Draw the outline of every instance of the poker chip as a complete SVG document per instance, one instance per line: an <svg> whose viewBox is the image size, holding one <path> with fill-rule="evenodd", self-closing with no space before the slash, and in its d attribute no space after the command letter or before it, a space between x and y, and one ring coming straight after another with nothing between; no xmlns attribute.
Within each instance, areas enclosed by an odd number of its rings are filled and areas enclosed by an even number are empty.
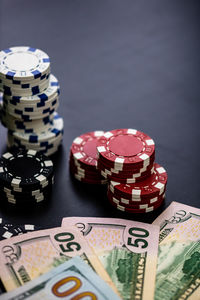
<svg viewBox="0 0 200 300"><path fill-rule="evenodd" d="M156 163L154 163L154 169L153 174L146 179L142 181L135 183L125 184L112 181L110 181L110 188L114 194L116 194L126 198L127 199L133 199L137 198L139 199L147 197L148 198L152 198L158 196L162 194L166 187L167 181L167 173L165 169L163 167Z"/></svg>
<svg viewBox="0 0 200 300"><path fill-rule="evenodd" d="M70 165L70 170L73 175L78 179L82 179L81 178L88 180L94 181L105 182L107 183L107 179L106 181L105 178L98 173L94 173L85 171L82 172L77 170L71 166Z"/></svg>
<svg viewBox="0 0 200 300"><path fill-rule="evenodd" d="M2 113L1 121L2 125L8 129L10 132L15 131L27 133L38 133L42 131L48 130L53 124L53 122L51 118L47 117L45 117L41 119L37 119L33 121L22 121L12 117L9 117L9 114L6 114ZM56 113L54 113L53 116L54 117Z"/></svg>
<svg viewBox="0 0 200 300"><path fill-rule="evenodd" d="M49 113L53 110L55 111L57 108L59 104L59 100L60 99L56 98L52 101L46 102L46 105L44 106L39 107L29 106L21 107L21 109L18 105L17 107L6 103L6 100L4 100L4 104L3 108L5 111L9 111L10 114L15 117L19 118L19 116L23 116L23 118L28 117L34 119L39 119L44 118L44 117L49 115Z"/></svg>
<svg viewBox="0 0 200 300"><path fill-rule="evenodd" d="M36 225L30 224L27 224L23 225L14 225L12 229L13 236L15 236L23 234L30 232L36 231L41 229L41 227Z"/></svg>
<svg viewBox="0 0 200 300"><path fill-rule="evenodd" d="M17 86L17 88L8 86L4 84L0 84L0 90L6 94L6 95L13 96L22 96L22 95L26 96L30 96L42 93L48 86L49 85L49 81L47 78L46 81L43 83L41 82L37 85L24 84L24 85Z"/></svg>
<svg viewBox="0 0 200 300"><path fill-rule="evenodd" d="M47 184L42 186L44 187L40 187L34 190L30 190L26 191L22 190L22 188L18 189L12 188L14 187L9 188L5 186L0 186L0 194L3 196L1 197L6 196L12 198L20 198L25 197L23 198L35 197L39 196L43 194L46 194L51 192L52 186L54 182L54 177L53 177L48 181L45 183Z"/></svg>
<svg viewBox="0 0 200 300"><path fill-rule="evenodd" d="M93 132L89 132L75 138L72 144L70 151L70 171L76 179L85 183L92 184L106 184L107 180L102 176L97 168L97 160L98 158L96 148L98 139L105 133L102 131L95 131Z"/></svg>
<svg viewBox="0 0 200 300"><path fill-rule="evenodd" d="M127 207L121 204L118 204L113 201L113 197L108 193L108 198L110 203L116 208L121 211L129 213L137 213L135 214L142 213L146 213L155 211L155 210L161 206L164 200L164 197L156 204L148 206L146 206L143 208L137 208Z"/></svg>
<svg viewBox="0 0 200 300"><path fill-rule="evenodd" d="M105 178L110 180L111 181L119 182L124 183L134 183L142 181L149 177L152 173L153 175L154 167L152 167L146 171L142 173L139 173L127 175L123 174L124 175L114 175L112 174L110 175L105 172L101 170L101 175Z"/></svg>
<svg viewBox="0 0 200 300"><path fill-rule="evenodd" d="M73 174L76 179L80 181L85 183L97 185L102 184L107 184L107 180L103 179L105 180L95 180L82 177L76 174Z"/></svg>
<svg viewBox="0 0 200 300"><path fill-rule="evenodd" d="M150 160L150 162L148 166L134 168L134 167L128 169L122 170L117 169L107 166L102 160L98 159L98 163L97 165L98 169L102 170L103 171L107 174L111 176L128 177L132 176L137 177L141 176L140 174L151 169L153 165L155 157L155 155L153 155Z"/></svg>
<svg viewBox="0 0 200 300"><path fill-rule="evenodd" d="M100 161L103 160L109 165L116 169L124 170L128 167L134 168L135 167L144 167L149 165L151 156L155 154L155 145L153 140L149 136L145 134L140 131L133 129L118 129L116 130L108 131L98 140L97 145L97 149Z"/></svg>
<svg viewBox="0 0 200 300"><path fill-rule="evenodd" d="M40 202L44 202L46 200L50 197L50 195L49 191L45 192L41 192L40 194L32 196L19 196L19 197L5 193L3 194L1 191L1 201L5 201L3 202L8 203L14 204L20 206L24 205L28 206L31 205L29 204L34 205Z"/></svg>
<svg viewBox="0 0 200 300"><path fill-rule="evenodd" d="M18 225L10 223L11 222L3 221L2 217L1 219L0 217L0 240L12 238L12 237L30 232L31 232L42 229L39 226L31 224Z"/></svg>
<svg viewBox="0 0 200 300"><path fill-rule="evenodd" d="M62 117L60 117L58 113L55 113L54 116L52 126L50 126L48 130L44 131L42 131L39 133L32 133L14 132L9 131L9 133L18 139L21 140L31 143L35 144L35 143L48 141L49 140L55 138L63 133L64 126L64 122Z"/></svg>
<svg viewBox="0 0 200 300"><path fill-rule="evenodd" d="M50 73L50 60L47 54L41 50L30 47L14 47L0 51L0 90L4 93L0 93L0 114L1 122L8 130L7 145L10 150L16 148L27 150L34 150L48 156L52 155L58 151L63 139L64 126L63 119L58 115L56 111L59 105L60 86L56 77Z"/></svg>
<svg viewBox="0 0 200 300"><path fill-rule="evenodd" d="M74 140L71 147L71 153L73 157L73 159L79 163L80 165L87 166L97 167L97 158L98 160L96 148L97 146L97 141L104 135L104 131L95 131L93 132L89 132L82 135L74 139Z"/></svg>
<svg viewBox="0 0 200 300"><path fill-rule="evenodd" d="M14 111L10 110L9 113L5 108L5 106L3 106L3 108L6 112L7 113L13 117L20 120L25 121L32 121L45 118L46 117L50 116L54 113L56 108L57 108L58 104L58 101L56 105L54 108L50 109L49 108L47 112L40 114L41 113L36 114L26 113L21 112L21 110L14 109L16 110Z"/></svg>
<svg viewBox="0 0 200 300"><path fill-rule="evenodd" d="M29 96L41 93L48 87L49 83L50 64L50 60L47 54L42 51L38 49L27 47L13 47L8 49L0 51L0 89L5 94L9 96Z"/></svg>
<svg viewBox="0 0 200 300"><path fill-rule="evenodd" d="M29 80L24 81L22 78L22 80L8 79L3 77L2 79L0 75L0 85L6 84L4 85L8 86L12 86L16 88L18 88L18 85L21 88L26 88L30 87L33 83L33 81L35 85L36 85L40 83L44 83L45 81L49 79L50 75L50 73L44 73L42 76L36 79L36 78Z"/></svg>
<svg viewBox="0 0 200 300"><path fill-rule="evenodd" d="M12 237L13 235L13 234L11 230L14 226L14 225L10 223L5 221L1 218L0 219L0 240L6 239Z"/></svg>
<svg viewBox="0 0 200 300"><path fill-rule="evenodd" d="M16 190L22 191L26 191L35 190L39 188L44 188L49 180L53 177L53 165L52 161L45 157L44 155L40 154L33 150L23 151L25 150L17 150L12 153L8 152L3 155L0 160L0 185L10 188L11 187Z"/></svg>
<svg viewBox="0 0 200 300"><path fill-rule="evenodd" d="M161 196L156 202L150 204L148 203L141 204L135 205L128 205L122 202L121 202L112 195L112 193L108 192L108 194L107 194L109 199L112 204L119 206L125 209L126 210L134 210L147 209L152 207L159 207L163 202L165 198L165 195Z"/></svg>
<svg viewBox="0 0 200 300"><path fill-rule="evenodd" d="M13 47L4 50L0 52L0 77L5 78L11 80L22 80L24 81L29 80L36 79L49 72L50 68L50 60L47 54L41 50L29 47Z"/></svg>
<svg viewBox="0 0 200 300"><path fill-rule="evenodd" d="M143 199L127 199L119 196L113 193L109 188L109 186L108 185L108 189L107 193L112 197L113 202L115 202L117 204L122 205L128 208L143 208L148 207L152 205L160 203L160 202L164 197L165 199L165 191L160 195L156 197Z"/></svg>

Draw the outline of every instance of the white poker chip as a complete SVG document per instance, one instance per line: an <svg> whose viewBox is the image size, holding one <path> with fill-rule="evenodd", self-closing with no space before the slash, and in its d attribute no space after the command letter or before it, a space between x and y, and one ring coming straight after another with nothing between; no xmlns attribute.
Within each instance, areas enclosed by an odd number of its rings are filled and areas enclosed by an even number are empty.
<svg viewBox="0 0 200 300"><path fill-rule="evenodd" d="M54 111L58 108L59 104L59 99L57 98L51 102L45 103L47 105L39 107L28 106L20 108L21 107L11 105L4 102L3 109L11 115L13 116L17 116L18 118L18 119L22 116L26 116L32 119L39 119L44 118L44 117L49 115L49 114L53 109Z"/></svg>
<svg viewBox="0 0 200 300"><path fill-rule="evenodd" d="M35 143L48 141L50 139L54 138L63 132L64 126L64 122L62 117L60 117L58 113L55 113L53 121L53 125L46 131L43 131L39 133L35 134L36 133L29 134L15 131L12 133L14 137L18 138L17 139L26 141L30 143Z"/></svg>
<svg viewBox="0 0 200 300"><path fill-rule="evenodd" d="M0 77L10 79L21 80L26 81L24 80L36 79L40 77L45 73L48 73L50 66L50 60L48 55L44 52L42 50L30 47L13 47L0 51Z"/></svg>
<svg viewBox="0 0 200 300"><path fill-rule="evenodd" d="M23 86L21 87L15 88L8 86L3 85L5 84L0 84L0 90L6 95L8 95L14 97L26 96L30 96L38 94L40 94L44 91L46 90L49 85L49 80L47 80L43 83L41 83L38 85L32 84L34 85L27 85L30 87L24 88ZM26 86L25 84L24 86Z"/></svg>
<svg viewBox="0 0 200 300"><path fill-rule="evenodd" d="M28 84L30 86L34 84L35 85L39 85L43 83L50 78L50 73L45 73L47 74L44 74L40 77L36 79L33 79L24 81L12 79L8 79L0 77L0 84L11 87L16 88L16 89L20 87L28 88Z"/></svg>
<svg viewBox="0 0 200 300"><path fill-rule="evenodd" d="M35 106L39 107L43 105L49 100L55 99L59 94L60 92L60 88L59 83L56 77L52 74L50 76L49 85L47 89L41 94L37 94L32 96L27 96L11 97L13 96L4 95L4 97L7 101L12 103L13 104L25 106L28 104L37 105Z"/></svg>
<svg viewBox="0 0 200 300"><path fill-rule="evenodd" d="M0 104L1 121L3 126L12 131L15 131L27 133L34 133L32 132L38 133L49 129L52 125L52 119L55 113L49 116L41 118L41 119L32 120L28 122L21 120L18 119L7 113L4 112L6 111L1 110L1 106Z"/></svg>
<svg viewBox="0 0 200 300"><path fill-rule="evenodd" d="M61 144L63 139L63 135L62 133L57 136L54 138L47 141L42 142L38 143L31 143L24 141L18 139L12 136L8 133L7 142L8 147L12 147L14 146L22 148L28 150L28 149L32 149L38 152L38 151L42 151L57 147Z"/></svg>

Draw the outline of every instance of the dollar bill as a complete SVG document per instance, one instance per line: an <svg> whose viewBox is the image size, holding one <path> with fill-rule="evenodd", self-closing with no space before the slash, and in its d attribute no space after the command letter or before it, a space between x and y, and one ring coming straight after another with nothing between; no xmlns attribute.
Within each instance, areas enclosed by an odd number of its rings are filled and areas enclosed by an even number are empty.
<svg viewBox="0 0 200 300"><path fill-rule="evenodd" d="M155 300L176 300L178 299L183 300L187 299L194 300L200 300L200 209L199 209L176 202L172 202L170 206L152 223L160 226L159 248L156 281Z"/></svg>
<svg viewBox="0 0 200 300"><path fill-rule="evenodd" d="M43 275L21 287L0 297L0 300L7 300L32 299L36 300L65 299L90 299L97 300L95 299L104 300L118 300L120 299L104 281L97 275L94 272L90 267L79 258L75 257L64 263L55 268L47 273Z"/></svg>
<svg viewBox="0 0 200 300"><path fill-rule="evenodd" d="M55 267L77 255L81 257L84 260L117 292L117 290L98 258L87 242L76 228L70 227L65 228L60 227L51 229L37 231L14 237L0 242L0 277L6 290L10 291L26 283L51 270Z"/></svg>
<svg viewBox="0 0 200 300"><path fill-rule="evenodd" d="M63 228L74 225L80 230L99 258L107 271L118 290L123 300L139 299L152 300L154 299L154 291L156 271L158 245L159 233L159 226L126 220L109 218L79 218L73 217L71 218L64 218L62 222Z"/></svg>

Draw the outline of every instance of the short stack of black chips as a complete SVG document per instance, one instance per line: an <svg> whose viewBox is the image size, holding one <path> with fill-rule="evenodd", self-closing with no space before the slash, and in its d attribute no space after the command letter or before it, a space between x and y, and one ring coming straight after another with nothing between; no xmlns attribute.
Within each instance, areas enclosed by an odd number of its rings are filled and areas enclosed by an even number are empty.
<svg viewBox="0 0 200 300"><path fill-rule="evenodd" d="M17 205L36 204L44 201L49 198L54 178L53 163L50 159L43 155L38 153L34 150L22 150L18 149L11 152L8 152L3 155L0 160L0 197L1 201L5 201Z"/></svg>

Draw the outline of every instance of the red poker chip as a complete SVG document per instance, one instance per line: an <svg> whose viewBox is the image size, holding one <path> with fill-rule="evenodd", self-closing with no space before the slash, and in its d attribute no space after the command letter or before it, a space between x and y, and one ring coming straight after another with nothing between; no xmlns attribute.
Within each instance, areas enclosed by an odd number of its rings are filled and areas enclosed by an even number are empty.
<svg viewBox="0 0 200 300"><path fill-rule="evenodd" d="M96 175L101 176L101 172L97 169L96 168L90 169L79 167L75 164L73 160L70 160L69 164L72 169L76 171L74 172L82 173L87 174L85 173L92 175Z"/></svg>
<svg viewBox="0 0 200 300"><path fill-rule="evenodd" d="M97 161L98 157L96 148L98 140L103 136L104 132L102 131L95 131L93 132L89 132L82 135L74 139L70 150L74 160L83 165L91 166L96 167L97 165Z"/></svg>
<svg viewBox="0 0 200 300"><path fill-rule="evenodd" d="M142 168L136 169L125 170L119 171L121 170L116 170L113 168L108 168L102 161L98 160L97 164L97 168L103 171L109 175L117 176L122 177L131 177L135 175L137 178L137 174L145 172L153 168L154 159L148 166Z"/></svg>
<svg viewBox="0 0 200 300"><path fill-rule="evenodd" d="M103 179L105 180L94 180L86 178L80 177L79 175L75 174L72 175L78 180L84 183L93 184L98 184L96 185L103 184L107 184L107 180Z"/></svg>
<svg viewBox="0 0 200 300"><path fill-rule="evenodd" d="M134 202L134 201L123 198L121 198L113 194L108 187L108 196L112 198L112 201L116 204L126 207L126 208L139 209L147 208L147 207L156 205L163 201L163 200L165 197L165 192L161 195L160 196L148 199L148 201L144 201Z"/></svg>
<svg viewBox="0 0 200 300"><path fill-rule="evenodd" d="M97 181L105 180L105 178L99 174L98 174L82 173L77 171L77 170L70 166L70 171L74 176L77 175L77 177L84 178L90 180L96 180L94 181L99 180Z"/></svg>
<svg viewBox="0 0 200 300"><path fill-rule="evenodd" d="M125 184L112 181L110 183L110 188L112 192L126 198L127 199L132 199L139 198L137 199L146 198L144 197L152 198L158 196L162 194L166 187L167 181L167 173L165 169L163 167L156 163L154 163L154 171L152 175L146 179L142 181L135 183L133 183Z"/></svg>
<svg viewBox="0 0 200 300"><path fill-rule="evenodd" d="M118 173L113 173L106 169L101 168L101 173L105 178L106 176L109 180L116 181L121 180L119 179L123 180L118 182L123 182L127 183L140 181L147 177L151 175L153 171L153 165L152 165L149 167L144 171L140 173L141 172L135 173L136 174L130 173L130 174L122 172ZM128 179L135 179L135 181L128 181Z"/></svg>
<svg viewBox="0 0 200 300"><path fill-rule="evenodd" d="M114 190L112 186L111 186L108 181L108 189L114 197L121 201L121 199L123 203L126 203L131 205L132 202L133 206L135 204L141 204L150 203L155 201L164 194L165 194L166 190L166 186L162 194L151 197L151 194L148 198L147 196L138 198L134 198L132 197L131 199L126 197L128 195L118 193L116 190Z"/></svg>
<svg viewBox="0 0 200 300"><path fill-rule="evenodd" d="M101 174L104 178L110 180L108 181L112 181L125 184L128 183L135 183L140 182L145 180L153 174L154 169L152 168L153 169L147 172L143 175L139 177L124 178L120 177L114 177L112 174L111 176L106 174L105 172L101 171Z"/></svg>
<svg viewBox="0 0 200 300"><path fill-rule="evenodd" d="M101 137L99 139L97 143L97 150L99 155L100 161L103 157L108 163L110 162L115 168L119 167L123 168L123 166L139 166L142 162L142 167L149 163L150 157L154 154L155 150L155 145L153 140L149 136L142 132L138 131L134 129L118 129L116 130L108 131Z"/></svg>
<svg viewBox="0 0 200 300"><path fill-rule="evenodd" d="M71 162L77 167L84 170L93 172L95 172L93 171L98 169L97 166L93 165L95 166L85 164L81 162L79 162L75 159L74 158L72 154L71 153L70 151L70 162Z"/></svg>
<svg viewBox="0 0 200 300"><path fill-rule="evenodd" d="M115 201L114 203L112 198L109 194L108 196L109 202L116 208L121 211L129 213L146 213L151 212L153 211L161 206L164 200L164 199L157 204L150 206L146 208L142 208L138 209L128 208L122 205L116 204Z"/></svg>
<svg viewBox="0 0 200 300"><path fill-rule="evenodd" d="M120 166L116 164L113 164L113 162L109 162L104 159L101 155L99 155L98 160L97 167L99 164L104 167L108 170L112 172L119 173L117 172L135 173L139 172L141 169L145 169L146 168L152 164L154 163L155 159L155 151L148 161L139 163L137 164L127 164L122 166L122 165Z"/></svg>

